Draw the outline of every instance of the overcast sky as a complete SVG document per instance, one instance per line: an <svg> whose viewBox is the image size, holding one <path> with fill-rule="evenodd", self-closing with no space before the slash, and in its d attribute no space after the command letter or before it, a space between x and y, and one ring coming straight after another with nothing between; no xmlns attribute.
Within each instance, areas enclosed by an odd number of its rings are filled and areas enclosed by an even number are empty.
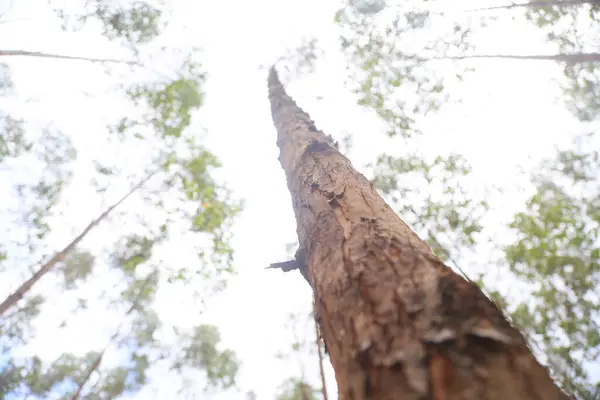
<svg viewBox="0 0 600 400"><path fill-rule="evenodd" d="M291 375L290 366L276 359L275 353L290 344L289 332L283 329L288 312L309 311L311 299L307 284L299 274L263 270L269 263L286 259L285 245L295 241L295 222L283 172L280 167L266 91L266 70L260 67L270 64L288 49L298 46L302 37L316 35L326 50L326 60L313 75L291 82L287 89L312 116L319 128L339 139L346 133L353 134L354 144L350 157L356 167L366 173L365 165L383 151L393 152L399 142L386 139L376 118L354 105L354 99L343 86L344 61L336 51L337 37L332 15L340 6L338 2L319 0L190 1L176 0L169 38L177 42L203 46L201 60L209 74L206 104L195 118L194 125L206 128L208 147L217 154L225 167L219 174L245 203L245 209L234 225L235 265L239 272L231 281L227 290L211 302L202 320L217 324L222 330L224 344L234 349L244 363L240 379L242 388L255 391L260 399L272 399L276 385ZM517 61L485 61L478 63L478 70L468 78L462 89L463 103L448 105L440 115L430 118L425 125L427 138L423 143L436 153L460 152L470 160L474 168L473 187L489 182L508 187L513 185L517 165L531 166L541 157L550 154L555 143L564 144L580 127L555 100L558 93L550 81L560 75L560 68L552 63ZM100 99L82 101L80 90L102 91L106 83L99 79L90 82L90 65L77 62L21 58L9 60L21 98L30 100L21 112L53 121L72 136L80 151L80 158L94 153L94 132L102 133L101 114L115 112L109 101ZM85 34L69 35L62 33L42 0L13 0L10 22L0 26L5 48L75 55L106 57L104 42ZM508 22L480 40L488 44L490 53L552 52L540 36L517 21ZM100 343L113 332L100 315L94 315L60 339L48 334L48 342L37 342L37 347L50 361L66 349L88 350L92 335ZM59 248L96 215L100 207L90 197L94 194L78 186L71 198L71 220L54 231L51 240ZM167 288L159 307L167 320L183 325L198 311ZM524 194L508 191L498 218L509 215L522 203ZM99 328L93 333L80 333L89 324ZM482 1L460 3L465 7ZM168 388L163 393L168 399Z"/></svg>

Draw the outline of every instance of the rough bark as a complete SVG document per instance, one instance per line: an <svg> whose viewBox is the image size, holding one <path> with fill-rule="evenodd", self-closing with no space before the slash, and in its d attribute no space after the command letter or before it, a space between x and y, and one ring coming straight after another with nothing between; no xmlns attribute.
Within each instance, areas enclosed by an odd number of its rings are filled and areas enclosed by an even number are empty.
<svg viewBox="0 0 600 400"><path fill-rule="evenodd" d="M536 361L521 334L509 324L499 309L472 283L462 278L441 262L430 249L394 212L377 193L371 183L353 168L349 160L338 151L332 139L316 129L308 114L301 110L285 92L273 67L268 82L272 115L278 134L279 158L286 175L297 223L297 230L306 276L314 292L317 318L336 376L340 400L408 400L425 399L446 400L567 399L566 395L554 384L545 368Z"/></svg>

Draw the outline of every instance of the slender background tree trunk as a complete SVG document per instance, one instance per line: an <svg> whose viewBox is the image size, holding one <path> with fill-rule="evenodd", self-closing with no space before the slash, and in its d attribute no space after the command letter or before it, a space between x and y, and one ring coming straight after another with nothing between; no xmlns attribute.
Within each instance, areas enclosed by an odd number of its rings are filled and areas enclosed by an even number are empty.
<svg viewBox="0 0 600 400"><path fill-rule="evenodd" d="M64 55L33 51L17 50L0 50L0 57L13 56L24 56L28 57L49 58L67 60L74 60L94 62L107 63L122 63L132 65L134 65L138 62L125 60L109 59L93 58L73 56Z"/></svg>
<svg viewBox="0 0 600 400"><path fill-rule="evenodd" d="M287 95L272 67L268 83L273 120L277 130L280 159L292 197L300 246L296 261L313 289L316 303L316 316L335 371L340 400L401 400L426 399L445 400L568 399L553 382L546 371L534 358L521 334L509 324L499 309L472 283L460 277L438 259L429 248L394 212L377 193L369 181L354 169L348 159L341 155L332 139L316 129L309 116Z"/></svg>
<svg viewBox="0 0 600 400"><path fill-rule="evenodd" d="M600 4L600 1L596 0L554 0L550 1L535 1L524 3L519 3L497 6L481 8L466 10L468 12L486 11L495 10L505 9L524 8L537 8L559 6L561 7L574 6L585 4Z"/></svg>
<svg viewBox="0 0 600 400"><path fill-rule="evenodd" d="M28 293L39 280L56 266L60 262L64 260L89 233L93 229L110 215L112 211L121 204L155 175L157 170L148 175L140 182L136 185L125 195L115 203L105 210L102 214L87 225L85 229L64 248L53 256L50 260L45 263L29 278L25 281L12 293L7 296L0 304L0 317L4 314Z"/></svg>

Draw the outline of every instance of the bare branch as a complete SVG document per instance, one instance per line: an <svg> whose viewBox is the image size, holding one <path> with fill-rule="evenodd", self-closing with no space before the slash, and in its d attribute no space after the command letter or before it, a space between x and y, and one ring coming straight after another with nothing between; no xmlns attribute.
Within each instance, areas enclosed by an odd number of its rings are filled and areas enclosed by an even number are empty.
<svg viewBox="0 0 600 400"><path fill-rule="evenodd" d="M600 53L574 53L572 54L561 54L539 55L534 54L530 55L496 54L480 54L466 55L450 56L428 57L423 57L416 55L400 55L399 58L407 61L426 62L431 61L454 60L483 59L502 59L525 60L535 60L546 61L563 62L569 64L574 64L592 62L600 62Z"/></svg>
<svg viewBox="0 0 600 400"><path fill-rule="evenodd" d="M457 60L481 58L496 59L534 60L540 60L562 62L573 64L589 62L600 62L600 53L578 53L574 54L565 54L543 55L471 55L448 57L448 58Z"/></svg>
<svg viewBox="0 0 600 400"><path fill-rule="evenodd" d="M497 6L465 10L465 12L477 12L497 10L503 9L528 8L536 8L556 6L570 6L586 4L600 4L600 0L556 0L552 1L534 1L526 3L515 3L507 5Z"/></svg>
<svg viewBox="0 0 600 400"><path fill-rule="evenodd" d="M99 62L118 63L132 65L138 65L138 62L134 61L111 59L90 58L86 57L71 56L40 52L19 50L0 50L0 57L5 56L23 56L43 58L47 58L69 60L75 60L93 62Z"/></svg>

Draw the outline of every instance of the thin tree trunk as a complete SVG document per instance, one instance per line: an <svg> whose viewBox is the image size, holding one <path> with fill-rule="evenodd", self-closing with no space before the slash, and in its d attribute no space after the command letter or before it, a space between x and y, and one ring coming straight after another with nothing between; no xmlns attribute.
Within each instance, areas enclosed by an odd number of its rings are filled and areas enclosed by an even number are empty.
<svg viewBox="0 0 600 400"><path fill-rule="evenodd" d="M108 349L108 345L98 356L94 362L90 367L87 372L82 381L78 386L76 391L70 400L77 400L79 399L84 388L94 371L98 370L101 363L106 350Z"/></svg>
<svg viewBox="0 0 600 400"><path fill-rule="evenodd" d="M44 264L28 279L24 282L12 293L8 295L0 305L0 317L14 305L47 273L58 263L65 259L66 256L71 253L80 242L86 237L89 232L101 222L108 217L109 214L149 180L158 171L154 171L136 185L125 195L119 200L103 212L99 217L95 219L75 238L63 249L54 255L49 261Z"/></svg>
<svg viewBox="0 0 600 400"><path fill-rule="evenodd" d="M401 59L420 62L447 60L489 59L502 59L525 60L533 60L548 61L563 62L569 64L573 64L591 62L600 62L600 53L574 53L572 54L528 55L495 54L480 54L453 56L423 57L416 55L400 55L399 58Z"/></svg>
<svg viewBox="0 0 600 400"><path fill-rule="evenodd" d="M72 56L40 52L33 51L15 50L0 50L0 57L9 56L23 56L43 58L48 58L68 60L74 60L94 62L124 63L125 64L134 65L138 63L134 61L121 60L113 59L103 59Z"/></svg>
<svg viewBox="0 0 600 400"><path fill-rule="evenodd" d="M574 54L565 54L543 55L471 55L448 57L443 57L439 59L449 58L457 60L481 58L494 59L505 59L528 60L538 60L562 62L573 64L589 62L600 62L600 53L576 53Z"/></svg>
<svg viewBox="0 0 600 400"><path fill-rule="evenodd" d="M446 400L559 400L566 400L567 396L555 385L546 370L535 359L522 336L504 317L501 311L475 285L456 274L433 254L430 249L394 212L377 193L371 183L353 168L348 159L341 155L332 139L316 129L309 116L287 95L273 67L269 74L269 95L273 120L278 133L279 159L285 172L295 214L301 255L297 260L305 260L304 272L315 294L318 321L336 376L340 400L412 400L423 399Z"/></svg>
<svg viewBox="0 0 600 400"><path fill-rule="evenodd" d="M130 307L126 312L123 319L119 324L114 334L110 338L108 342L88 370L82 381L78 385L77 389L71 398L71 400L78 400L80 397L93 372L98 370L105 354L109 347L112 345L119 335L122 328L127 318L139 305L139 301L147 286L154 274L150 273L142 285Z"/></svg>
<svg viewBox="0 0 600 400"><path fill-rule="evenodd" d="M466 12L473 12L488 11L504 9L527 8L538 8L554 6L570 6L586 4L600 4L600 1L596 0L555 0L551 1L535 1L524 3L517 3L506 5L500 6L496 6L466 10Z"/></svg>
<svg viewBox="0 0 600 400"><path fill-rule="evenodd" d="M309 385L302 380L300 383L300 388L301 392L302 400L309 400L311 399L311 395L310 391L311 389Z"/></svg>

